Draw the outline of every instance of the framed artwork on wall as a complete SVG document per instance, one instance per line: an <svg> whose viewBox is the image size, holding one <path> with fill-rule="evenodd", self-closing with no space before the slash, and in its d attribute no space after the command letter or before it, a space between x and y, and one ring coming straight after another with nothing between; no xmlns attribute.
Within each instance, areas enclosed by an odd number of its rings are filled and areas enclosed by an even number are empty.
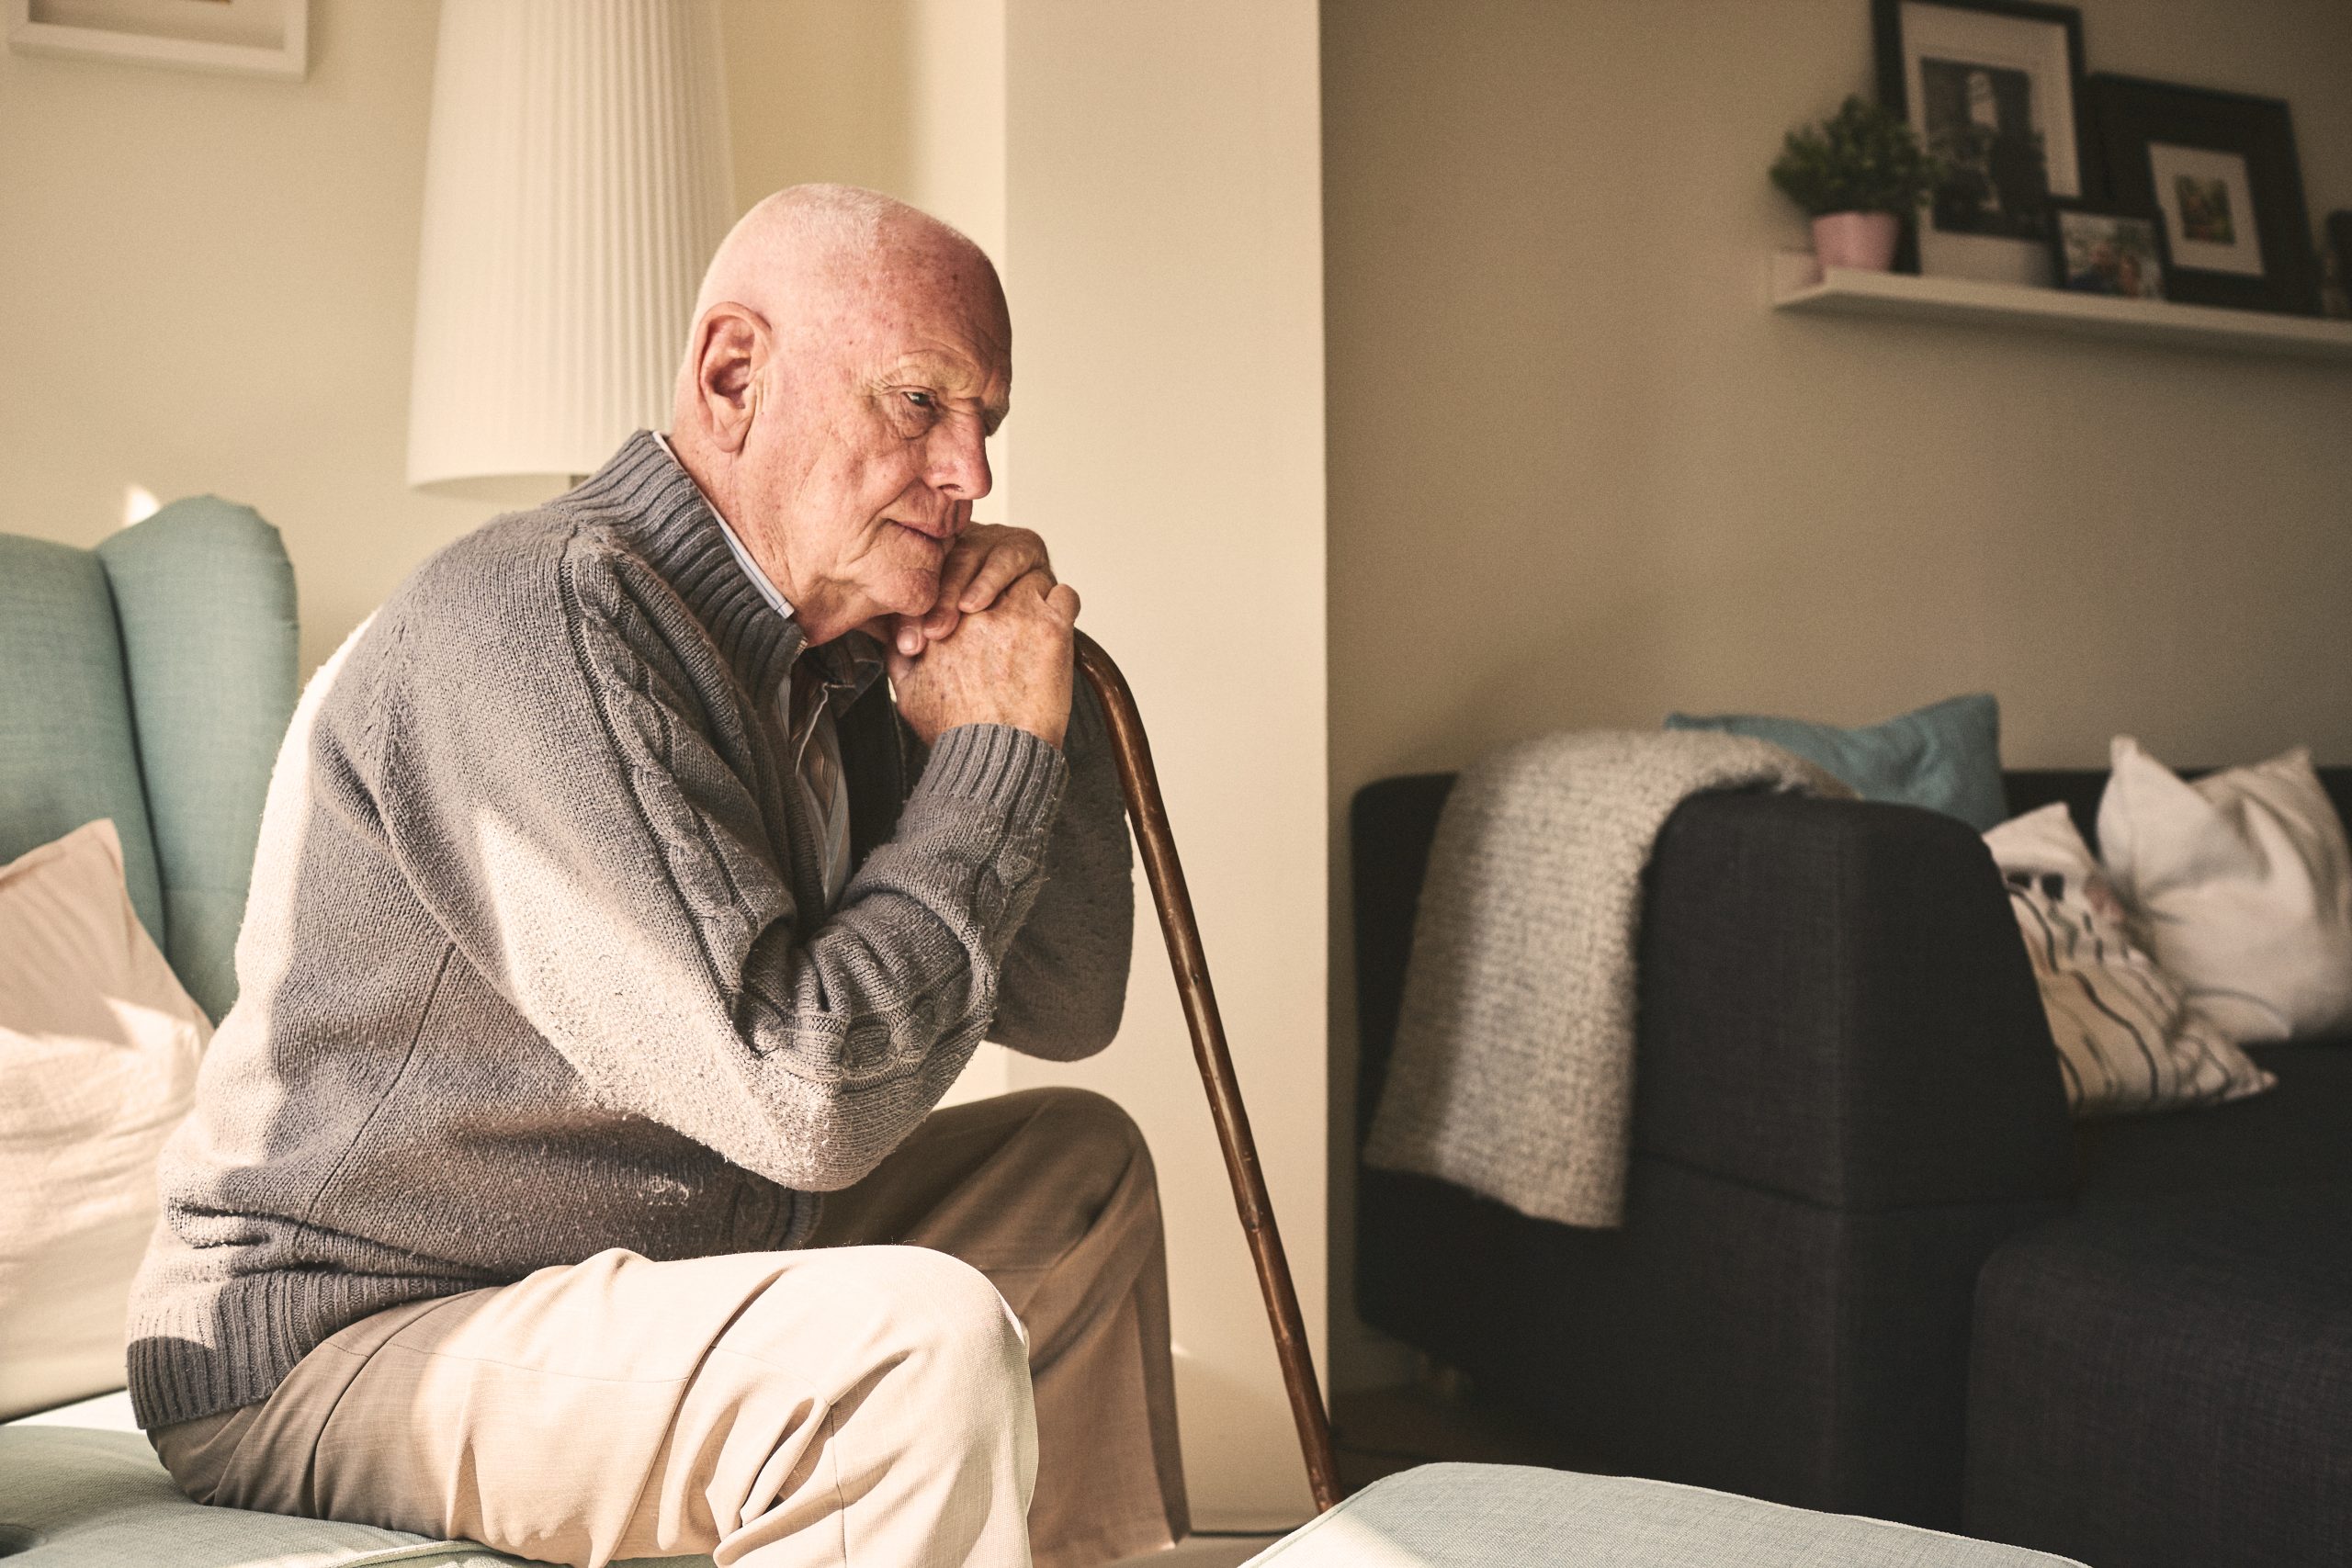
<svg viewBox="0 0 2352 1568"><path fill-rule="evenodd" d="M308 0L6 0L9 47L22 52L76 56L203 71L258 74L299 80L306 76Z"/></svg>
<svg viewBox="0 0 2352 1568"><path fill-rule="evenodd" d="M1946 173L1928 208L1911 226L1897 266L1928 274L2036 284L2051 281L2050 198L2081 199L2096 186L2086 166L2080 96L2085 58L2080 14L2075 8L2021 0L1872 0L1879 99L1905 118Z"/></svg>
<svg viewBox="0 0 2352 1568"><path fill-rule="evenodd" d="M2052 197L2050 239L2054 276L2058 286L2068 290L2130 299L2158 299L2165 298L2166 250L2163 218L2152 210L2128 212Z"/></svg>
<svg viewBox="0 0 2352 1568"><path fill-rule="evenodd" d="M2086 83L2089 117L2107 172L2109 194L2120 205L2160 212L2172 261L2168 296L2176 300L2307 314L2319 310L2319 270L2310 231L2289 107L2280 100L2102 73Z"/></svg>

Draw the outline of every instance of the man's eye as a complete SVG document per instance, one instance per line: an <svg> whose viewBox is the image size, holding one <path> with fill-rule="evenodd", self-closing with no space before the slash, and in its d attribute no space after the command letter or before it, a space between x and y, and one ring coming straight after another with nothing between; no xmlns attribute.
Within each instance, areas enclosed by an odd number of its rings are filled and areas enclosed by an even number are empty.
<svg viewBox="0 0 2352 1568"><path fill-rule="evenodd" d="M933 395L925 391L910 391L902 394L910 404L917 408L928 410L934 406Z"/></svg>

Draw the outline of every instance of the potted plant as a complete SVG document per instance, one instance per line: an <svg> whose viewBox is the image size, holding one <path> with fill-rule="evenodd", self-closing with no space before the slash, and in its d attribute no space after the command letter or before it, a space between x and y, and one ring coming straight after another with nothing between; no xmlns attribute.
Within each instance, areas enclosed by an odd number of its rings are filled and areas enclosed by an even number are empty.
<svg viewBox="0 0 2352 1568"><path fill-rule="evenodd" d="M1888 109L1850 95L1836 114L1819 125L1788 132L1781 155L1769 172L1774 184L1812 218L1815 257L1822 266L1883 271L1891 266L1903 218L1915 212L1936 188L1939 171L1909 126Z"/></svg>

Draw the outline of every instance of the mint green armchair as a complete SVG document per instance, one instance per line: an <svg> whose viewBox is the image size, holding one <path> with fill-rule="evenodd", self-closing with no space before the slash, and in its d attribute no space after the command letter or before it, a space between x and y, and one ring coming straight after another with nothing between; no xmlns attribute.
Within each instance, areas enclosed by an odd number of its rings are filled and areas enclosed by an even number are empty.
<svg viewBox="0 0 2352 1568"><path fill-rule="evenodd" d="M0 864L96 818L112 818L122 842L132 903L191 995L217 1021L236 998L233 955L270 769L295 704L298 665L296 597L292 570L277 530L247 508L206 496L179 501L89 549L0 534Z"/></svg>
<svg viewBox="0 0 2352 1568"><path fill-rule="evenodd" d="M208 497L180 501L89 550L0 533L0 863L101 816L116 821L133 903L188 991L218 1021L236 998L233 956L269 774L297 698L296 586L277 532L250 510ZM0 1559L35 1568L247 1568L266 1562L378 1563L398 1559L402 1568L489 1568L523 1560L388 1529L196 1506L179 1494L141 1436L107 1428L129 1420L128 1404L0 1427ZM709 1568L707 1557L649 1562L642 1568Z"/></svg>

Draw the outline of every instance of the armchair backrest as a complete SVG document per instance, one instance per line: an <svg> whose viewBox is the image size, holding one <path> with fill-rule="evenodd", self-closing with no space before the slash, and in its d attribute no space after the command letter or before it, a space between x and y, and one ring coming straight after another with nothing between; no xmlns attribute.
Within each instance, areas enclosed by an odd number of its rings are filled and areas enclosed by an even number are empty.
<svg viewBox="0 0 2352 1568"><path fill-rule="evenodd" d="M217 1021L235 998L233 955L270 769L293 709L298 658L293 572L277 531L249 509L205 496L178 502L91 549L0 534L0 863L102 816L116 822L133 904L191 995Z"/></svg>

